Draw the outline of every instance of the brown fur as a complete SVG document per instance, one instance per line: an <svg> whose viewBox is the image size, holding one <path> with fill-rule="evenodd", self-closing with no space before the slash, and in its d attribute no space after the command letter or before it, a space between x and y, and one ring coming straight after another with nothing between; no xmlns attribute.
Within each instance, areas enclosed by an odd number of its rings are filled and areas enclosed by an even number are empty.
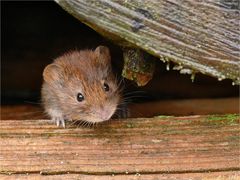
<svg viewBox="0 0 240 180"><path fill-rule="evenodd" d="M43 75L44 79L42 90L42 99L44 107L46 111L52 119L59 118L70 120L84 120L93 123L103 121L107 119L101 119L104 114L109 114L109 119L115 111L120 100L120 94L118 90L117 82L111 70L110 54L107 47L99 46L95 51L87 50L70 52L58 58L44 69ZM82 93L85 99L81 102L77 102L77 94ZM104 82L109 85L109 90L107 93L103 87Z"/></svg>

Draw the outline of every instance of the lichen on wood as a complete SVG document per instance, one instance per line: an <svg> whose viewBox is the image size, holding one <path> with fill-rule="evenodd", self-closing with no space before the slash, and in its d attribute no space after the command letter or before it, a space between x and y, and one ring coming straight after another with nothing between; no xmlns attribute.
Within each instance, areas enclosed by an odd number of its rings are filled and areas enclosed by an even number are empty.
<svg viewBox="0 0 240 180"><path fill-rule="evenodd" d="M143 86L147 84L149 80L151 80L152 79L155 67L155 62L148 54L143 51L139 49L131 48L124 48L123 53L124 63L124 67L122 73L123 77L128 78L126 79L134 80L138 85L139 86Z"/></svg>
<svg viewBox="0 0 240 180"><path fill-rule="evenodd" d="M140 48L164 61L166 59L184 67L191 70L195 73L201 73L218 78L219 81L225 79L232 79L234 84L240 84L240 59L239 54L240 50L239 41L240 34L239 23L240 21L238 1L218 0L193 1L189 0L178 1L164 0L159 1L151 0L147 0L143 1L139 0L132 1L128 0L121 1L117 0L58 0L54 0L67 11L84 23L103 35L113 40L118 44L129 47Z"/></svg>

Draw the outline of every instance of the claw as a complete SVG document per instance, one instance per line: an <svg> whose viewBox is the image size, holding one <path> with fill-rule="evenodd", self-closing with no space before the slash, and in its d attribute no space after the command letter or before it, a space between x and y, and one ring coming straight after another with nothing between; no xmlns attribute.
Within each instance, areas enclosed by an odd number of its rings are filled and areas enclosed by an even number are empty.
<svg viewBox="0 0 240 180"><path fill-rule="evenodd" d="M53 119L58 127L63 126L61 127L65 128L65 120L63 118L59 117L57 117L53 118Z"/></svg>
<svg viewBox="0 0 240 180"><path fill-rule="evenodd" d="M55 120L54 120L57 126L59 127L60 125L60 123L56 117Z"/></svg>
<svg viewBox="0 0 240 180"><path fill-rule="evenodd" d="M61 119L62 127L65 128L65 120L63 119Z"/></svg>

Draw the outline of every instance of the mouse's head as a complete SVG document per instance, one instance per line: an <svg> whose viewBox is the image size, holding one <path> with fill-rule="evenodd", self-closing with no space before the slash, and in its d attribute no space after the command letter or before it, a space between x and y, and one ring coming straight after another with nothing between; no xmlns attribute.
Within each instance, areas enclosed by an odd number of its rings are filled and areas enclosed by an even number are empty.
<svg viewBox="0 0 240 180"><path fill-rule="evenodd" d="M116 110L120 100L120 94L116 79L112 73L110 53L108 47L100 46L93 51L88 50L71 52L57 59L51 64L46 67L43 74L45 82L47 83L56 96L56 102L61 110L66 119L79 120L83 120L94 123L109 120Z"/></svg>

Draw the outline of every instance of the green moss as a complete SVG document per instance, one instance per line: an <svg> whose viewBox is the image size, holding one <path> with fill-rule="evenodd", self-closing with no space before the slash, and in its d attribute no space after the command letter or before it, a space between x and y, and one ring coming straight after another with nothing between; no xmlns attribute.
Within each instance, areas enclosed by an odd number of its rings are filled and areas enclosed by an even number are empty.
<svg viewBox="0 0 240 180"><path fill-rule="evenodd" d="M238 135L234 135L232 136L228 136L227 139L229 142L233 143L238 146L240 146L239 142L240 140L240 136Z"/></svg>
<svg viewBox="0 0 240 180"><path fill-rule="evenodd" d="M134 125L131 123L129 123L125 126L128 128L134 128Z"/></svg>
<svg viewBox="0 0 240 180"><path fill-rule="evenodd" d="M173 116L161 115L153 117L156 118L164 119L169 118L175 117Z"/></svg>
<svg viewBox="0 0 240 180"><path fill-rule="evenodd" d="M207 120L208 123L218 125L234 125L238 124L240 119L240 115L238 114L228 114L224 115L213 115L207 116L206 120Z"/></svg>
<svg viewBox="0 0 240 180"><path fill-rule="evenodd" d="M229 120L235 121L236 120L240 120L240 115L238 114L228 114L224 116Z"/></svg>

